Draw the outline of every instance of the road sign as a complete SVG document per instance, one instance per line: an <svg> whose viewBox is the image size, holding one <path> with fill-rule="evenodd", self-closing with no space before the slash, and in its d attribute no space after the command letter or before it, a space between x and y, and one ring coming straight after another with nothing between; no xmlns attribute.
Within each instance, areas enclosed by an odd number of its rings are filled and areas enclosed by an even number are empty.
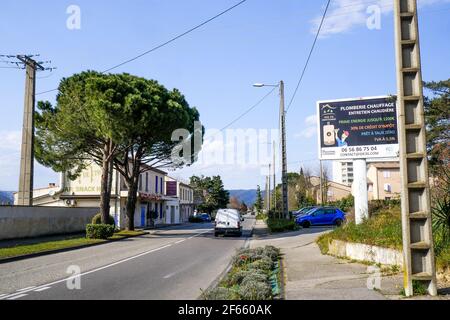
<svg viewBox="0 0 450 320"><path fill-rule="evenodd" d="M374 97L325 101L319 101L317 104L318 113L319 143L319 159L324 160L343 160L387 158L398 158L399 154L397 119L397 112L395 98L387 96Z"/></svg>

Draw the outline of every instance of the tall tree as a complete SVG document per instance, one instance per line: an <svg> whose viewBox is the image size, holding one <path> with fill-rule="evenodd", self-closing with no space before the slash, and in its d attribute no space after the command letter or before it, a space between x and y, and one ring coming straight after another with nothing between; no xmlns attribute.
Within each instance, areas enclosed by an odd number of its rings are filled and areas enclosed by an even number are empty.
<svg viewBox="0 0 450 320"><path fill-rule="evenodd" d="M179 168L183 166L192 164L197 158L200 149L191 145L201 146L203 134L203 128L196 128L196 124L199 120L199 114L196 108L191 108L183 95L176 89L169 91L155 80L149 80L127 74L120 74L113 77L104 85L114 87L109 94L120 100L122 122L124 126L121 132L121 136L118 140L119 148L122 152L119 156L114 158L114 167L123 177L127 186L128 194L126 206L127 222L127 230L134 230L134 217L137 199L138 184L140 175L150 167L157 168ZM178 130L187 131L189 136L182 137L190 146L186 155L184 148L182 155L174 153L180 144L180 136L176 133ZM195 139L201 140L195 145Z"/></svg>
<svg viewBox="0 0 450 320"><path fill-rule="evenodd" d="M93 71L87 71L61 80L55 106L53 107L50 102L38 102L38 112L36 112L36 143L35 154L38 162L59 172L66 172L69 179L75 179L92 160L102 168L100 210L102 217L102 223L107 223L110 209L110 199L112 184L112 161L114 156L118 154L119 150L114 142L118 137L116 133L120 131L120 127L122 124L120 115L116 112L117 104L115 97L110 95L108 87L98 85L104 82L109 77Z"/></svg>
<svg viewBox="0 0 450 320"><path fill-rule="evenodd" d="M220 176L207 177L201 176L202 177L194 176L190 178L190 184L194 189L194 197L200 200L201 204L198 205L199 210L204 211L210 214L215 210L220 209L226 208L229 202L230 195L228 191L224 189L224 186Z"/></svg>
<svg viewBox="0 0 450 320"><path fill-rule="evenodd" d="M254 205L255 208L258 213L261 212L261 211L263 207L263 200L260 186L258 184L256 194L256 201Z"/></svg>
<svg viewBox="0 0 450 320"><path fill-rule="evenodd" d="M427 129L427 149L428 149L430 172L435 181L433 193L434 198L449 198L450 190L450 79L437 82L428 82L424 84L430 95L425 98L425 113Z"/></svg>

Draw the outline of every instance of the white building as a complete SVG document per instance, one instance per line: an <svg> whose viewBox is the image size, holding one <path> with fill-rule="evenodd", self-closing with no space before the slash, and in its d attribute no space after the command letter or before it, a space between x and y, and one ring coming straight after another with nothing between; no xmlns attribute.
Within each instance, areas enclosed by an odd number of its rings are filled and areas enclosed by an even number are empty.
<svg viewBox="0 0 450 320"><path fill-rule="evenodd" d="M333 161L332 166L332 180L337 183L343 184L349 186L351 186L354 180L353 171L353 162L349 162Z"/></svg>
<svg viewBox="0 0 450 320"><path fill-rule="evenodd" d="M174 180L168 177L166 172L147 166L146 171L141 174L139 181L136 207L134 217L134 221L135 227L143 228L151 225L152 219L150 213L153 212L158 216L153 221L155 225L175 224L185 222L184 217L180 216L180 200L184 207L186 201L178 198L178 190L175 195L167 195L166 182ZM93 163L86 168L77 179L72 181L66 178L65 174L61 174L61 179L59 187L53 184L46 188L34 190L33 199L33 205L39 206L82 207L100 207L101 177L101 168L97 165ZM128 191L124 178L114 169L113 177L110 208L110 213L114 218L118 227L123 228L126 226L126 203L128 195ZM183 185L182 190L189 190L189 194L192 195L194 190L187 185Z"/></svg>

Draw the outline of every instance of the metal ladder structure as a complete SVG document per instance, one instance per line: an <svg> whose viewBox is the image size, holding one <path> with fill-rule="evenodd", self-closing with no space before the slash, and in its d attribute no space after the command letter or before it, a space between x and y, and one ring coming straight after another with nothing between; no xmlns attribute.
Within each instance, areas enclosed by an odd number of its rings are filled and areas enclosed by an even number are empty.
<svg viewBox="0 0 450 320"><path fill-rule="evenodd" d="M399 115L400 168L402 179L402 191L401 195L404 263L404 284L406 297L414 295L413 288L413 281L417 281L426 287L430 295L437 295L434 249L433 244L430 194L426 140L426 129L424 113L424 104L418 27L417 0L395 0L394 4L398 96L397 99Z"/></svg>

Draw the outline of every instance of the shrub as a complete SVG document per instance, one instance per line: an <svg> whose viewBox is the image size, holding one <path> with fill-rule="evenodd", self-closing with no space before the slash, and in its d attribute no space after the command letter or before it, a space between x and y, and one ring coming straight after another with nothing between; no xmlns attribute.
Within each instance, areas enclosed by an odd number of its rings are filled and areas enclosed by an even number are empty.
<svg viewBox="0 0 450 320"><path fill-rule="evenodd" d="M97 213L92 219L91 223L95 225L97 225L102 224L101 217L101 213ZM108 215L108 219L106 224L115 226L115 222L114 217L113 217L110 215Z"/></svg>
<svg viewBox="0 0 450 320"><path fill-rule="evenodd" d="M267 272L271 271L273 267L273 262L271 258L267 256L262 257L264 258L255 261L249 264L248 267L251 271L253 269L257 270L261 270Z"/></svg>
<svg viewBox="0 0 450 320"><path fill-rule="evenodd" d="M267 225L270 231L273 233L298 230L298 226L296 225L295 221L291 220L281 219L269 218L267 222Z"/></svg>
<svg viewBox="0 0 450 320"><path fill-rule="evenodd" d="M115 228L113 225L101 224L88 224L86 227L86 237L89 239L106 239L114 235Z"/></svg>
<svg viewBox="0 0 450 320"><path fill-rule="evenodd" d="M266 281L266 275L261 272L262 271L256 270L250 270L234 269L234 270L230 272L227 276L224 281L224 285L228 287L232 287L238 285L242 283L244 279L248 278L249 276L253 276L261 278Z"/></svg>
<svg viewBox="0 0 450 320"><path fill-rule="evenodd" d="M439 254L446 249L450 247L450 198L443 198L436 201L432 211L433 215L433 226L434 238L436 254L440 255Z"/></svg>
<svg viewBox="0 0 450 320"><path fill-rule="evenodd" d="M213 289L212 289L202 293L201 298L204 300L238 300L239 297L236 291L230 288L218 287Z"/></svg>
<svg viewBox="0 0 450 320"><path fill-rule="evenodd" d="M241 267L245 265L249 264L257 260L259 260L265 257L263 248L257 248L255 249L243 249L239 250L237 254L233 257L232 262L233 266L236 267Z"/></svg>
<svg viewBox="0 0 450 320"><path fill-rule="evenodd" d="M272 298L272 292L271 285L266 281L262 282L248 279L250 280L243 282L239 289L239 295L242 300L268 300Z"/></svg>
<svg viewBox="0 0 450 320"><path fill-rule="evenodd" d="M273 262L275 262L279 260L281 254L280 249L273 246L267 246L262 250L264 250L264 254L270 258Z"/></svg>

